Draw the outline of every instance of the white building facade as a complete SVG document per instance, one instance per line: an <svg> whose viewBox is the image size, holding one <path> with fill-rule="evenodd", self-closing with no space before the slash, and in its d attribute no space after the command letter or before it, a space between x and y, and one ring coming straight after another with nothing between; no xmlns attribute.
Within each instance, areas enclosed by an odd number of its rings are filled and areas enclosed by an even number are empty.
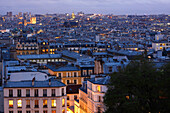
<svg viewBox="0 0 170 113"><path fill-rule="evenodd" d="M33 81L35 80L29 81L11 82L7 82L4 86L4 113L66 113L67 107L66 102L67 104L66 88L65 84L53 79L45 81Z"/></svg>

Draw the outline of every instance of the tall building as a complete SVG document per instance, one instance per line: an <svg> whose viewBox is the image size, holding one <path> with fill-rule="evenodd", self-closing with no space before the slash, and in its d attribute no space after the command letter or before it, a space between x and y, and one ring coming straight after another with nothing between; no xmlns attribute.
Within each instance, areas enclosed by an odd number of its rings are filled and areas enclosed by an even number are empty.
<svg viewBox="0 0 170 113"><path fill-rule="evenodd" d="M72 15L72 19L75 19L75 15L73 11Z"/></svg>
<svg viewBox="0 0 170 113"><path fill-rule="evenodd" d="M64 84L59 81L52 79L51 79L44 81L35 81L35 79L31 80L33 81L28 81L10 82L8 81L4 86L4 113L66 113L67 107L66 102L67 104L66 92L66 88L65 84Z"/></svg>
<svg viewBox="0 0 170 113"><path fill-rule="evenodd" d="M36 24L36 17L31 17L30 20L30 24Z"/></svg>
<svg viewBox="0 0 170 113"><path fill-rule="evenodd" d="M7 16L11 18L12 18L12 12L7 12Z"/></svg>

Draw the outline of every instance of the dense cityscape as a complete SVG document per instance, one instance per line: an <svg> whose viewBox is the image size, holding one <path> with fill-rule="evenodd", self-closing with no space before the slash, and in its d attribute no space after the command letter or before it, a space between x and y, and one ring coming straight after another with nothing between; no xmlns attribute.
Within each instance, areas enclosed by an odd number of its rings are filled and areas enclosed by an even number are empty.
<svg viewBox="0 0 170 113"><path fill-rule="evenodd" d="M13 14L13 12L8 12L4 15L0 15L0 113L104 113L107 108L106 104L104 102L109 82L113 73L117 73L121 70L125 69L132 61L146 60L152 63L158 69L165 65L170 59L170 15L163 14L151 15L129 15L97 14L87 14L83 12L77 12L61 14L33 14L29 12L20 12L17 14ZM129 100L131 96L125 95L125 99ZM161 113L159 111L152 113ZM110 113L114 113L111 110Z"/></svg>

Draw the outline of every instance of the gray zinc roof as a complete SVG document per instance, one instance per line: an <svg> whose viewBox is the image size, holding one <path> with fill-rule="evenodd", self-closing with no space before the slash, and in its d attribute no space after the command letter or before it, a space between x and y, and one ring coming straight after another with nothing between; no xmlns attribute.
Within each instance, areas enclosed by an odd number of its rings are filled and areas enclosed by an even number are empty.
<svg viewBox="0 0 170 113"><path fill-rule="evenodd" d="M25 88L36 87L34 88L38 87L36 88L45 87L62 87L67 86L65 84L59 81L52 79L51 80L51 85L49 85L49 80L43 81L34 81L34 85L32 85L32 81L24 81L14 82L8 81L4 86L4 88Z"/></svg>

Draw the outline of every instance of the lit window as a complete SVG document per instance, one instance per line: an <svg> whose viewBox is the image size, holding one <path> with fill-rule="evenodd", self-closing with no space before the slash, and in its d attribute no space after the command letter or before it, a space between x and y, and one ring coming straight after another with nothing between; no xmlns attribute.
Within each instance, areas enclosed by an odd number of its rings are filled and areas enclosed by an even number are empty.
<svg viewBox="0 0 170 113"><path fill-rule="evenodd" d="M125 96L127 97L125 98L129 100L129 96Z"/></svg>
<svg viewBox="0 0 170 113"><path fill-rule="evenodd" d="M41 50L44 52L45 52L45 49Z"/></svg>
<svg viewBox="0 0 170 113"><path fill-rule="evenodd" d="M165 46L164 42L162 45Z"/></svg>
<svg viewBox="0 0 170 113"><path fill-rule="evenodd" d="M47 108L47 100L43 100L43 107L46 108Z"/></svg>
<svg viewBox="0 0 170 113"><path fill-rule="evenodd" d="M17 99L17 104L18 108L22 107L22 100L20 98L18 101Z"/></svg>
<svg viewBox="0 0 170 113"><path fill-rule="evenodd" d="M65 109L64 110L63 108L62 113L65 113Z"/></svg>
<svg viewBox="0 0 170 113"><path fill-rule="evenodd" d="M161 46L160 49L163 49Z"/></svg>
<svg viewBox="0 0 170 113"><path fill-rule="evenodd" d="M100 92L101 91L101 87L99 86L97 86L97 91Z"/></svg>
<svg viewBox="0 0 170 113"><path fill-rule="evenodd" d="M52 100L52 107L56 107L56 100Z"/></svg>
<svg viewBox="0 0 170 113"><path fill-rule="evenodd" d="M56 110L52 110L52 113L56 113Z"/></svg>
<svg viewBox="0 0 170 113"><path fill-rule="evenodd" d="M45 50L48 52L48 49Z"/></svg>
<svg viewBox="0 0 170 113"><path fill-rule="evenodd" d="M35 108L39 108L39 100L35 100L35 107L34 105Z"/></svg>
<svg viewBox="0 0 170 113"><path fill-rule="evenodd" d="M45 42L43 42L43 45L45 45Z"/></svg>
<svg viewBox="0 0 170 113"><path fill-rule="evenodd" d="M62 99L62 107L66 106L65 105L65 99Z"/></svg>
<svg viewBox="0 0 170 113"><path fill-rule="evenodd" d="M9 100L9 108L13 108L13 100Z"/></svg>
<svg viewBox="0 0 170 113"><path fill-rule="evenodd" d="M30 108L30 100L26 100L26 108Z"/></svg>

